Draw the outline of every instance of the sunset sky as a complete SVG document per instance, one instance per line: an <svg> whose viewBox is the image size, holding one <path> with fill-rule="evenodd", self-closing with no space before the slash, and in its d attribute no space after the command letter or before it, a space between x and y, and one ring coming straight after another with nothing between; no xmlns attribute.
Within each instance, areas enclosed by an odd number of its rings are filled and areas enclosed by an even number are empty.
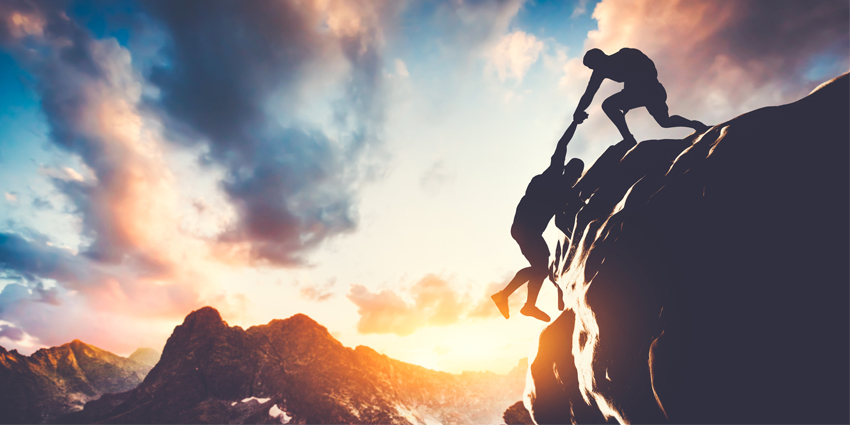
<svg viewBox="0 0 850 425"><path fill-rule="evenodd" d="M850 9L847 1L726 1L586 0L557 2L462 0L67 1L3 1L0 11L0 346L26 353L78 339L125 356L141 345L162 349L169 334L191 310L207 305L217 308L228 323L246 327L305 312L347 346L366 345L397 359L444 371L487 370L505 373L530 352L543 323L518 314L526 289L514 294L511 320L502 319L489 297L527 263L509 233L514 211L530 179L545 169L591 74L580 58L592 46L611 54L623 47L639 48L655 61L671 112L714 125L753 109L793 101L850 67ZM606 81L567 151L589 164L620 137L599 104L623 85ZM690 129L661 129L642 108L628 113L627 121L638 140L685 137ZM545 282L538 306L553 316L557 313L555 288ZM552 226L545 235L553 248L561 233ZM816 141L800 140L802 154Z"/></svg>

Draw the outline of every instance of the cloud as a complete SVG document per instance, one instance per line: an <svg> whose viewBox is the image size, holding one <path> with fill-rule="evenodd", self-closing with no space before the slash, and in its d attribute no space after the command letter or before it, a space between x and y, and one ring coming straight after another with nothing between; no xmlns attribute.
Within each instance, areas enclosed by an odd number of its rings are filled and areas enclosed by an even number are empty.
<svg viewBox="0 0 850 425"><path fill-rule="evenodd" d="M0 341L2 341L2 346L8 350L16 349L25 353L27 353L38 346L37 340L33 337L11 323L6 321L0 320ZM0 294L0 299L2 298L2 294Z"/></svg>
<svg viewBox="0 0 850 425"><path fill-rule="evenodd" d="M84 180L83 176L73 169L69 167L63 167L62 170L66 173L70 180L80 181Z"/></svg>
<svg viewBox="0 0 850 425"><path fill-rule="evenodd" d="M441 31L450 41L452 48L463 55L470 57L476 57L483 53L506 33L512 20L524 4L526 0L451 0L438 5L434 18Z"/></svg>
<svg viewBox="0 0 850 425"><path fill-rule="evenodd" d="M57 306L61 304L59 289L55 287L46 288L43 282L39 281L31 290L33 294L37 296L36 299L37 301Z"/></svg>
<svg viewBox="0 0 850 425"><path fill-rule="evenodd" d="M393 62L395 63L396 73L398 75L405 78L410 76L408 69L405 63L405 62L400 59L397 59Z"/></svg>
<svg viewBox="0 0 850 425"><path fill-rule="evenodd" d="M504 82L507 78L512 78L516 80L517 84L521 83L523 78L533 63L537 61L544 47L544 43L536 38L534 35L517 30L502 37L496 45L492 47L488 55L489 62L488 66L495 70L500 81Z"/></svg>
<svg viewBox="0 0 850 425"><path fill-rule="evenodd" d="M309 300L317 302L326 301L333 297L336 294L332 290L336 283L336 279L331 279L322 285L310 285L301 288L299 292L302 297Z"/></svg>
<svg viewBox="0 0 850 425"><path fill-rule="evenodd" d="M4 325L0 325L0 338L7 338L13 341L19 341L23 340L25 335L24 332L19 329L7 324L2 324Z"/></svg>
<svg viewBox="0 0 850 425"><path fill-rule="evenodd" d="M0 294L0 319L36 338L37 344L62 344L71 336L119 351L166 336L170 327L157 328L155 323L168 323L203 304L214 305L227 314L245 310L245 299L238 294L225 295L217 288L217 274L222 268L211 255L284 265L303 265L304 255L327 239L355 229L358 186L373 173L375 151L379 151L383 123L382 20L394 16L395 2L318 0L305 2L140 2L137 33L167 35L159 58L138 60L113 38L99 39L64 13L65 3L0 2L0 45L30 74L50 131L49 139L61 152L82 164L81 172L68 168L43 168L39 171L67 198L82 227L80 251L54 246L49 237L21 228L0 233L0 274L7 283ZM212 240L195 237L182 230L177 185L166 158L174 142L201 148L201 162L224 172L219 186L237 213L236 220ZM341 84L344 95L331 101L333 133L301 120L298 113L326 83ZM326 300L330 293L318 291L307 295Z"/></svg>
<svg viewBox="0 0 850 425"><path fill-rule="evenodd" d="M366 334L371 333L393 333L400 336L410 335L424 325L424 318L409 304L392 290L383 290L377 293L372 293L365 287L361 285L352 285L347 296L358 308L360 318L357 324L358 332Z"/></svg>
<svg viewBox="0 0 850 425"><path fill-rule="evenodd" d="M360 333L392 333L402 336L410 335L418 329L425 326L445 326L456 323L465 309L466 299L452 288L447 281L429 273L409 290L414 302L409 304L392 290L384 290L377 293L372 293L361 285L353 285L347 297L358 306L360 318L356 327Z"/></svg>
<svg viewBox="0 0 850 425"><path fill-rule="evenodd" d="M41 3L10 1L0 3L0 44L32 77L49 130L49 140L63 154L82 162L83 174L71 168L40 168L40 172L69 200L73 211L82 224L82 242L79 251L53 246L49 237L24 228L0 233L0 272L8 282L0 295L0 319L7 320L43 344L62 344L71 334L114 349L129 349L143 338L163 338L169 330L144 325L159 320L174 320L208 301L228 310L229 301L216 292L214 274L207 260L206 242L191 238L180 232L176 184L165 160L165 144L157 118L145 113L142 98L144 79L133 66L132 55L113 38L97 39L66 15L61 2ZM36 198L35 205L48 206Z"/></svg>
<svg viewBox="0 0 850 425"><path fill-rule="evenodd" d="M205 213L208 209L209 207L207 203L202 199L194 199L191 204L196 213L200 215L201 214Z"/></svg>
<svg viewBox="0 0 850 425"><path fill-rule="evenodd" d="M586 11L588 0L579 0L576 4L576 5L571 15L571 18L575 18L579 16L583 15L587 12Z"/></svg>
<svg viewBox="0 0 850 425"><path fill-rule="evenodd" d="M48 245L46 241L47 237L42 236L35 240L29 240L18 234L12 233L0 233L0 268L7 274L19 277L24 281L34 284L45 278L65 282L74 286L87 283L92 280L92 276L85 264L76 256L67 250Z"/></svg>
<svg viewBox="0 0 850 425"><path fill-rule="evenodd" d="M4 195L5 195L5 199L8 203L13 204L17 204L18 202L18 194L15 192L5 192Z"/></svg>
<svg viewBox="0 0 850 425"><path fill-rule="evenodd" d="M206 304L212 304L231 311L243 306L236 305L239 300L223 299L214 291L206 295L203 285L190 283L191 277L204 281L203 276L184 270L187 276L164 280L154 277L146 277L144 267L118 267L97 261L81 253L76 255L68 249L54 246L42 235L29 231L34 237L26 237L16 233L0 233L0 275L7 283L0 293L0 320L9 322L33 337L39 345L58 345L77 337L89 343L119 351L131 351L143 342L147 344L160 343L168 334L174 320L183 316L188 311ZM170 326L158 327L161 322ZM47 281L56 283L48 286Z"/></svg>
<svg viewBox="0 0 850 425"><path fill-rule="evenodd" d="M4 273L21 282L9 290L3 315L48 344L56 334L40 317L55 317L86 304L93 308L90 315L71 314L77 326L103 313L150 317L181 315L202 303L239 303L238 297L217 295L209 252L280 265L303 265L304 254L327 239L355 229L358 186L370 172L370 156L379 149L384 113L382 81L382 19L394 16L395 2L319 0L303 2L236 2L222 1L140 2L138 11L145 15L136 24L167 35L160 58L136 69L131 53L111 38L97 39L63 12L64 3L4 2L0 7L0 42L33 77L49 127L51 142L83 163L84 173L67 168L41 170L69 200L82 224L83 242L79 254L47 245L48 237L27 238L16 232L3 233ZM213 247L180 231L177 184L167 165L163 126L176 141L207 148L201 162L225 170L219 186L238 214L236 220L219 235ZM332 101L335 134L320 130L318 126L300 121L297 113L313 94L307 88L331 81L342 81L344 95ZM45 278L59 282L57 287L45 287ZM325 299L331 295L316 291L314 298Z"/></svg>
<svg viewBox="0 0 850 425"><path fill-rule="evenodd" d="M38 171L43 175L56 179L68 181L74 181L81 182L86 179L78 172L72 168L68 167L53 168L41 166Z"/></svg>
<svg viewBox="0 0 850 425"><path fill-rule="evenodd" d="M329 238L355 230L357 223L357 191L375 151L379 149L384 118L384 98L382 64L382 20L394 16L395 2L382 2L329 0L297 2L168 1L145 3L152 16L163 25L170 38L166 48L168 65L152 69L151 80L160 90L161 96L155 103L171 128L183 132L186 143L204 143L209 149L204 161L223 167L226 174L220 186L237 211L237 218L219 238L223 251L233 258L286 266L304 265L304 255ZM333 102L333 113L338 135L332 135L297 118L299 107L309 100L316 77L323 86L344 80L344 95Z"/></svg>
<svg viewBox="0 0 850 425"><path fill-rule="evenodd" d="M523 0L451 0L444 2L438 2L433 14L432 19L437 32L436 41L441 59L445 63L449 63L456 73L461 79L470 78L470 73L476 74L481 72L490 80L519 86L532 66L542 55L546 58L545 50L547 45L558 45L551 40L544 41L515 27L515 18L527 2ZM521 94L510 89L499 89L494 85L494 89L503 90L504 101L513 102L522 98ZM443 85L451 85L452 81L447 81Z"/></svg>
<svg viewBox="0 0 850 425"><path fill-rule="evenodd" d="M306 299L319 302L328 300L335 294L331 292L322 291L321 288L313 287L305 287L300 290L300 295Z"/></svg>
<svg viewBox="0 0 850 425"><path fill-rule="evenodd" d="M441 356L448 354L451 352L451 347L440 345L433 349L433 352L438 355Z"/></svg>
<svg viewBox="0 0 850 425"><path fill-rule="evenodd" d="M150 316L175 315L179 317L185 314L187 308L200 303L196 287L179 284L165 284L157 279L139 276L140 270L132 268L117 268L97 263L85 255L72 253L69 249L57 247L42 240L33 240L14 233L0 233L0 267L4 272L6 278L13 278L20 283L8 285L4 290L20 291L26 289L28 300L59 306L62 302L62 294L70 292L84 296L94 309L103 311L126 312ZM55 281L61 285L47 288L44 283L45 278ZM10 299L19 299L22 292L12 292L16 295ZM13 320L0 313L5 320Z"/></svg>
<svg viewBox="0 0 850 425"><path fill-rule="evenodd" d="M401 336L407 336L424 327L438 327L447 326L464 321L502 317L489 296L504 287L505 282L489 284L482 295L475 296L455 290L448 281L433 274L428 274L410 288L408 292L413 303L407 301L394 290L384 290L374 293L361 285L352 285L347 296L358 308L359 320L357 324L358 332L366 334L372 333L383 334L391 333Z"/></svg>
<svg viewBox="0 0 850 425"><path fill-rule="evenodd" d="M440 189L440 188L454 180L456 173L446 165L442 159L438 159L427 168L420 177L420 186L424 192L433 195L437 193Z"/></svg>
<svg viewBox="0 0 850 425"><path fill-rule="evenodd" d="M1 17L11 28L2 37L18 61L34 75L42 109L50 128L50 141L63 150L79 157L95 176L89 182L73 169L45 170L45 174L56 176L52 182L71 202L82 219L83 235L89 240L83 251L94 260L117 264L129 259L147 264L151 273L164 273L172 266L164 255L160 243L172 229L166 227L173 221L174 184L170 173L164 164L157 136L138 109L142 85L139 76L132 67L130 53L113 39L96 40L66 16L57 3L39 4L37 9L28 3L10 3L21 5L21 10L3 10ZM34 16L23 22L41 22L44 31L15 31L15 16ZM14 39L16 34L27 34L24 39Z"/></svg>
<svg viewBox="0 0 850 425"><path fill-rule="evenodd" d="M37 196L33 198L32 205L35 208L41 210L49 210L54 209L53 204L47 199L43 197Z"/></svg>

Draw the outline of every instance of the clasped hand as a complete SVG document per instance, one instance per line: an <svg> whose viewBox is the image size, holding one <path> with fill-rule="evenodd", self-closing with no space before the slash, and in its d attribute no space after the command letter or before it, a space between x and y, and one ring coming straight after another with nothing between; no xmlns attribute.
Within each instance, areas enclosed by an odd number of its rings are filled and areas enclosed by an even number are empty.
<svg viewBox="0 0 850 425"><path fill-rule="evenodd" d="M588 114L584 111L576 111L574 114L573 118L576 123L581 124L584 120L588 118Z"/></svg>

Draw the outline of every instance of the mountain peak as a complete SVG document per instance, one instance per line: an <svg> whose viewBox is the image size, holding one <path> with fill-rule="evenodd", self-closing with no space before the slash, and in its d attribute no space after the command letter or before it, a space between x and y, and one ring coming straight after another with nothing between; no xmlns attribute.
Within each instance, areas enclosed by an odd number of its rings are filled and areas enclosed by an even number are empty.
<svg viewBox="0 0 850 425"><path fill-rule="evenodd" d="M191 328L218 328L228 326L219 313L214 307L206 306L194 311L193 311L184 319L183 326L187 326Z"/></svg>
<svg viewBox="0 0 850 425"><path fill-rule="evenodd" d="M78 339L73 339L70 343L64 344L74 349L81 348L85 348L90 347L89 345L82 341Z"/></svg>
<svg viewBox="0 0 850 425"><path fill-rule="evenodd" d="M128 358L142 364L147 365L152 367L156 365L160 358L161 354L156 350L152 348L146 347L140 347L131 354Z"/></svg>
<svg viewBox="0 0 850 425"><path fill-rule="evenodd" d="M102 356L104 352L100 349L94 346L88 344L78 339L75 339L69 343L65 344L60 347L64 349L67 348L72 354L75 358L86 357L98 357Z"/></svg>
<svg viewBox="0 0 850 425"><path fill-rule="evenodd" d="M525 374L529 366L528 359L529 358L525 357L519 360L517 366L516 366L508 373L520 373Z"/></svg>
<svg viewBox="0 0 850 425"><path fill-rule="evenodd" d="M276 319L272 320L266 325L257 326L257 328L266 327L280 331L285 330L288 332L295 332L299 334L309 334L314 336L325 335L332 338L327 328L305 314L299 313L285 319Z"/></svg>
<svg viewBox="0 0 850 425"><path fill-rule="evenodd" d="M326 328L308 316L302 313L298 313L285 320L296 327L308 327L321 328L326 330Z"/></svg>

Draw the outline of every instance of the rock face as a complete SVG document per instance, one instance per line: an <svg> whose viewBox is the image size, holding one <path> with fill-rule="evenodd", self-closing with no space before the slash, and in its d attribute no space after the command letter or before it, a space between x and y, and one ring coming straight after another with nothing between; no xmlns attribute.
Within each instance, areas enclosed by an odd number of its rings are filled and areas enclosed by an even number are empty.
<svg viewBox="0 0 850 425"><path fill-rule="evenodd" d="M518 401L509 407L503 414L503 420L505 425L535 425L528 411L525 407L522 401Z"/></svg>
<svg viewBox="0 0 850 425"><path fill-rule="evenodd" d="M111 353L76 340L61 346L38 350L29 357L20 354L15 350L7 351L0 346L0 423L43 423L51 420L62 414L81 409L86 402L107 393L117 393L129 390L137 386L152 367Z"/></svg>
<svg viewBox="0 0 850 425"><path fill-rule="evenodd" d="M607 161L600 159L578 183L589 204L576 216L577 235L554 265L567 294L568 309L541 333L538 354L530 366L534 387L527 397L537 423L585 423L615 420L638 423L848 423L850 407L850 346L848 320L850 238L850 165L850 87L846 73L793 104L755 110L685 139L645 141L626 152L626 147L612 147Z"/></svg>
<svg viewBox="0 0 850 425"><path fill-rule="evenodd" d="M506 376L489 373L465 373L458 375L434 371L395 360L362 346L352 349L345 347L331 336L326 329L303 314L246 329L227 326L215 309L206 307L189 314L168 339L160 361L128 399L97 419L106 423L376 423L386 424L429 423L498 423L505 408L522 396L526 372L525 364Z"/></svg>

